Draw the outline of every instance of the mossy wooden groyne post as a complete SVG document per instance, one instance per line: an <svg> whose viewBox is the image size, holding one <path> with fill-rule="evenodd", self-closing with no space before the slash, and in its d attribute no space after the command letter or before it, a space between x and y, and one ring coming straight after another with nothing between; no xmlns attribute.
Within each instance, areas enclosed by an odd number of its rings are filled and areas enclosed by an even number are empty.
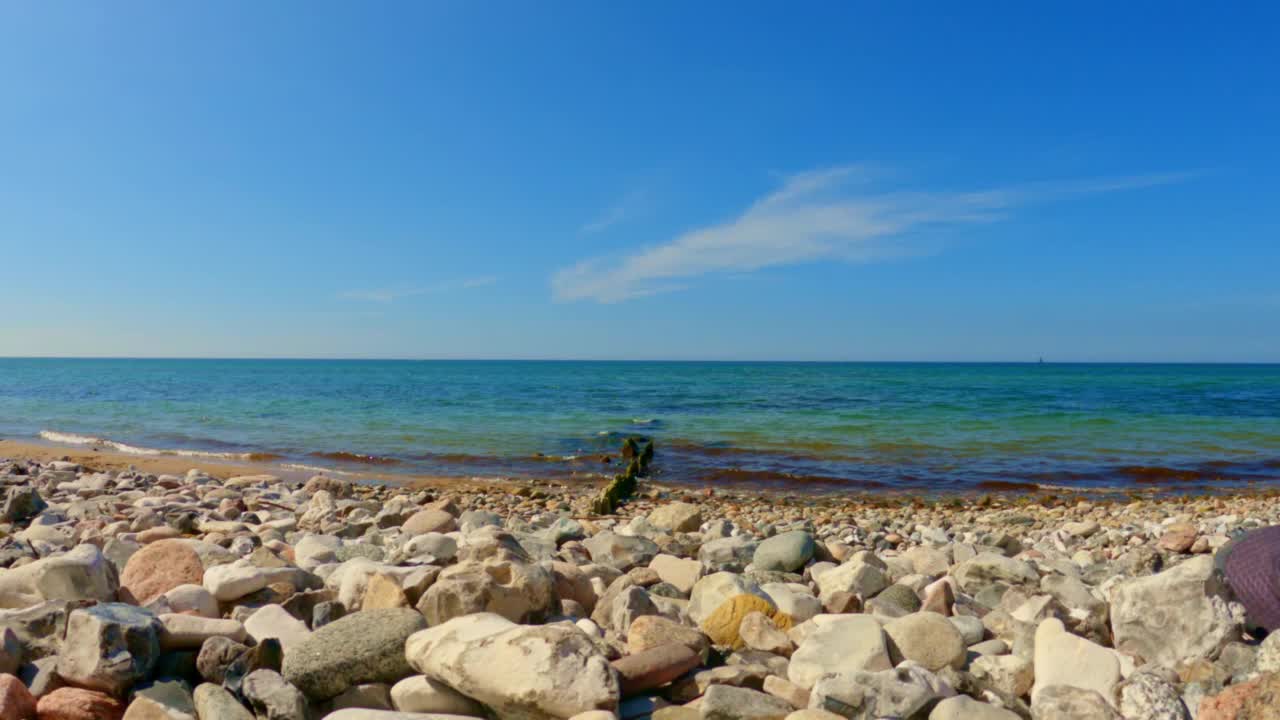
<svg viewBox="0 0 1280 720"><path fill-rule="evenodd" d="M602 489L592 502L592 513L598 515L612 515L619 504L634 493L638 478L648 476L648 469L654 454L654 446L652 440L647 441L642 450L636 437L631 437L624 442L622 450L623 459L630 458L625 472L616 475L612 481Z"/></svg>

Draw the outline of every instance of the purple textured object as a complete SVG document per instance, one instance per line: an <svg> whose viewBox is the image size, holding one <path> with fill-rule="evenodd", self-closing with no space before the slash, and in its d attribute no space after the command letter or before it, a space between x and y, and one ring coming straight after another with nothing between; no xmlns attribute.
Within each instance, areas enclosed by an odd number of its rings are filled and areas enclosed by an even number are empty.
<svg viewBox="0 0 1280 720"><path fill-rule="evenodd" d="M1280 525L1252 531L1233 543L1225 560L1224 570L1227 581L1237 598L1245 607L1249 624L1263 628L1270 632L1280 628Z"/></svg>

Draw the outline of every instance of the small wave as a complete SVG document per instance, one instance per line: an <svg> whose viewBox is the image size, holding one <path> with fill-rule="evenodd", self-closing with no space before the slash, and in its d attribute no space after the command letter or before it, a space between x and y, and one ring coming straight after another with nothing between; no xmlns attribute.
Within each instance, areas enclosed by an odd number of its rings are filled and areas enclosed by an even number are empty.
<svg viewBox="0 0 1280 720"><path fill-rule="evenodd" d="M309 454L313 457L350 463L383 466L401 464L396 458L340 451L333 452L313 452Z"/></svg>
<svg viewBox="0 0 1280 720"><path fill-rule="evenodd" d="M44 430L39 433L39 437L50 442L67 445L78 445L106 447L121 453L142 456L170 456L208 458L228 460L259 461L278 459L279 456L269 453L214 452L183 449L161 449L136 446L104 438L50 430Z"/></svg>
<svg viewBox="0 0 1280 720"><path fill-rule="evenodd" d="M631 418L631 424L637 426L646 426L659 424L659 420L655 418Z"/></svg>
<svg viewBox="0 0 1280 720"><path fill-rule="evenodd" d="M329 475L355 475L356 473L317 466L295 463L283 463L279 466L284 469L319 473Z"/></svg>

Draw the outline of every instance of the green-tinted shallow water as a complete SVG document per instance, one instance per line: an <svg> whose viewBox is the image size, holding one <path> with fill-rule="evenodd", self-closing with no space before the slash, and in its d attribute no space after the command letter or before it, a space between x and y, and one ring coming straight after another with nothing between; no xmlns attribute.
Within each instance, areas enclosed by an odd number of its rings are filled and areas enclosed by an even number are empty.
<svg viewBox="0 0 1280 720"><path fill-rule="evenodd" d="M633 362L121 360L0 359L0 435L75 443L106 439L127 450L273 455L281 462L339 469L482 476L586 474L609 471L597 458L627 434L648 434L657 440L660 477L675 482L950 490L1020 483L1098 487L1150 483L1188 488L1280 479L1280 365L1182 365L687 363Z"/></svg>

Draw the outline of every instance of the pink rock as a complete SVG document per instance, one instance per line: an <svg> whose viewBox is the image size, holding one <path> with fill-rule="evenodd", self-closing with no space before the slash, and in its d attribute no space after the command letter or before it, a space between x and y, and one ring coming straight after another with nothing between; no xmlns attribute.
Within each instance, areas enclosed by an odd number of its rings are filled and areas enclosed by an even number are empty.
<svg viewBox="0 0 1280 720"><path fill-rule="evenodd" d="M22 682L16 677L10 674L0 674L0 720L34 720L36 716L36 701Z"/></svg>
<svg viewBox="0 0 1280 720"><path fill-rule="evenodd" d="M1229 686L1217 695L1206 697L1201 701L1197 716L1197 720L1236 720L1240 713L1246 701L1259 691L1260 680L1254 680L1249 682Z"/></svg>
<svg viewBox="0 0 1280 720"><path fill-rule="evenodd" d="M122 601L143 605L170 590L181 585L189 584L200 585L203 579L204 570L198 554L181 540L167 539L147 544L130 557L121 575L120 597Z"/></svg>
<svg viewBox="0 0 1280 720"><path fill-rule="evenodd" d="M37 715L40 720L122 720L125 710L124 705L110 696L99 692L76 688L65 687L54 691L43 697L37 702Z"/></svg>

